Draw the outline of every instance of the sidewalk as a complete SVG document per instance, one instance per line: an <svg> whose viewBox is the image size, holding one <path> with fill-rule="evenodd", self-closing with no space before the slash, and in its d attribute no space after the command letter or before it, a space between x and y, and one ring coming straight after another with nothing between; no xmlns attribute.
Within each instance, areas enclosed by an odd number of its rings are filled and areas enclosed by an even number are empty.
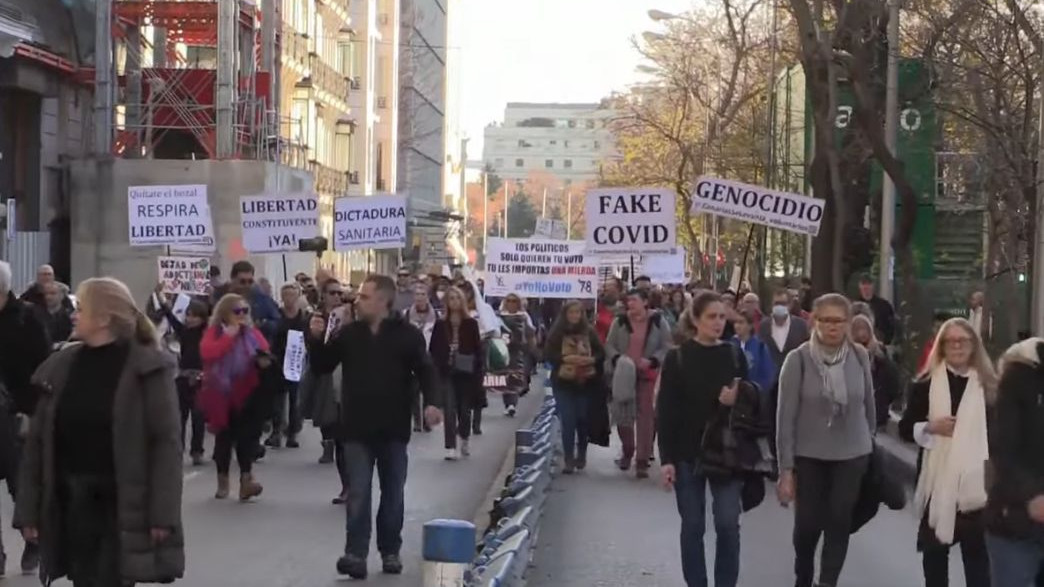
<svg viewBox="0 0 1044 587"><path fill-rule="evenodd" d="M590 448L588 470L577 476L558 476L552 485L533 566L528 576L528 587L686 587L681 574L678 538L680 523L673 494L660 489L657 464L651 479L640 481L615 469L613 461L619 446ZM852 539L841 586L845 587L917 587L922 586L920 557L915 549L916 520L910 511L896 512L884 510ZM793 584L791 535L792 511L780 507L771 491L762 505L742 517L741 587L788 587ZM951 557L951 587L964 587L958 549ZM707 547L709 564L712 568L714 536L712 518L708 517Z"/></svg>

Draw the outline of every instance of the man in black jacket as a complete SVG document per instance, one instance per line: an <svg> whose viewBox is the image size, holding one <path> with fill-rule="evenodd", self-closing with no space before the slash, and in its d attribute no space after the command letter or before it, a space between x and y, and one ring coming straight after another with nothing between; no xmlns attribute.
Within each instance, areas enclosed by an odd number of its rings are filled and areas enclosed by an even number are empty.
<svg viewBox="0 0 1044 587"><path fill-rule="evenodd" d="M365 579L372 524L371 515L372 475L376 465L381 487L381 501L377 518L377 545L382 557L383 572L400 575L403 567L399 555L404 514L404 489L407 472L407 447L411 434L411 409L415 386L419 385L424 400L426 422L433 427L442 421L435 376L423 334L392 309L396 294L396 283L386 276L369 276L360 290L356 305L358 320L341 327L335 325L327 341L325 328L311 328L308 345L311 368L318 374L331 373L339 364L342 368L341 403L345 461L350 485L347 503L347 536L345 554L337 562L337 571L356 579Z"/></svg>
<svg viewBox="0 0 1044 587"><path fill-rule="evenodd" d="M896 334L897 326L897 317L892 304L874 293L874 281L867 275L860 277L859 286L859 301L863 301L869 305L874 315L874 323L880 334L881 340L885 345L892 345Z"/></svg>

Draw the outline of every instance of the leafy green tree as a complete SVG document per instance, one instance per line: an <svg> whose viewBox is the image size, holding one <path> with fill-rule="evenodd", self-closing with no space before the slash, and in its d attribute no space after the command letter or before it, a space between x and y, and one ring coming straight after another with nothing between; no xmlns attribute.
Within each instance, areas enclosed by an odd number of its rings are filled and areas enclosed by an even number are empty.
<svg viewBox="0 0 1044 587"><path fill-rule="evenodd" d="M507 209L508 235L509 238L527 238L532 236L534 232L536 221L539 215L535 207L528 196L524 192L520 192L512 197Z"/></svg>

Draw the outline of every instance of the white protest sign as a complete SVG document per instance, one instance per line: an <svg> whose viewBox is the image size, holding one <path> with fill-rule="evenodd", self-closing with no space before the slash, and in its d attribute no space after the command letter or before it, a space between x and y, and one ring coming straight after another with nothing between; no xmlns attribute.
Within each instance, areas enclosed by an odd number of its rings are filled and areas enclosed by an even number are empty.
<svg viewBox="0 0 1044 587"><path fill-rule="evenodd" d="M709 213L797 233L817 236L819 231L826 201L803 195L773 190L758 186L709 177L699 177L692 198L692 213Z"/></svg>
<svg viewBox="0 0 1044 587"><path fill-rule="evenodd" d="M512 293L527 297L591 299L596 297L597 268L595 260L585 255L585 243L581 241L559 241L555 240L490 238L487 245L485 295L499 297Z"/></svg>
<svg viewBox="0 0 1044 587"><path fill-rule="evenodd" d="M283 359L283 376L287 381L300 382L304 368L305 346L304 335L302 331L296 330L288 330L287 337L286 347Z"/></svg>
<svg viewBox="0 0 1044 587"><path fill-rule="evenodd" d="M175 185L171 186L133 186L128 189L129 242L131 246L214 245L214 235L207 195L207 185Z"/></svg>
<svg viewBox="0 0 1044 587"><path fill-rule="evenodd" d="M673 254L643 255L640 274L649 277L652 282L658 284L686 284L685 267L685 255L684 250Z"/></svg>
<svg viewBox="0 0 1044 587"><path fill-rule="evenodd" d="M188 295L181 293L179 293L176 297L172 305L171 312L178 321L184 324L185 322L187 310L192 298Z"/></svg>
<svg viewBox="0 0 1044 587"><path fill-rule="evenodd" d="M209 283L210 259L203 257L198 258L192 257L172 257L162 256L157 258L159 280L163 285L163 292L168 293L199 295L205 295Z"/></svg>
<svg viewBox="0 0 1044 587"><path fill-rule="evenodd" d="M344 197L335 199L334 239L334 251L340 251L369 248L374 249L406 248L406 197L399 195L376 195L367 197Z"/></svg>
<svg viewBox="0 0 1044 587"><path fill-rule="evenodd" d="M318 196L313 193L281 194L245 196L240 197L240 213L243 245L246 251L254 253L298 252L298 239L315 238L319 233L319 205Z"/></svg>
<svg viewBox="0 0 1044 587"><path fill-rule="evenodd" d="M567 237L567 232L565 222L560 220L545 218L537 218L534 233L534 238L541 238L559 240L565 240Z"/></svg>
<svg viewBox="0 0 1044 587"><path fill-rule="evenodd" d="M669 189L653 187L640 188L614 188L594 189L587 192L585 207L585 238L588 254L622 253L631 254L658 253L673 253L676 246L676 194Z"/></svg>

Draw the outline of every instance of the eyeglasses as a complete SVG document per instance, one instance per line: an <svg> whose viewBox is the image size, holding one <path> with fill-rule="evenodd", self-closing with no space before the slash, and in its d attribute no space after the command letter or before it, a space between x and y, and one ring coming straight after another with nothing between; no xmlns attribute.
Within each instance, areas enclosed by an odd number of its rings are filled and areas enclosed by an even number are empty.
<svg viewBox="0 0 1044 587"><path fill-rule="evenodd" d="M243 307L238 307L232 310L233 315L241 316L249 315L249 308Z"/></svg>

